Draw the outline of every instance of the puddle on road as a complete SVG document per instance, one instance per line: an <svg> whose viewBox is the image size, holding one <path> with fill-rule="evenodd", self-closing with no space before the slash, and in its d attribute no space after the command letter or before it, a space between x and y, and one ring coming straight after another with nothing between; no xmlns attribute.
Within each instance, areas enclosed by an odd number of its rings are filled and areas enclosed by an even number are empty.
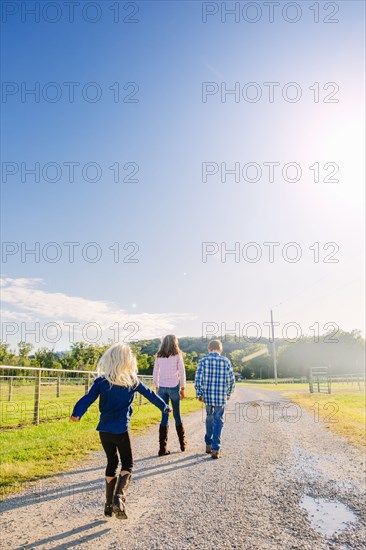
<svg viewBox="0 0 366 550"><path fill-rule="evenodd" d="M304 495L299 505L308 512L310 521L313 528L319 531L324 535L329 537L344 530L348 524L357 521L357 517L349 508L339 501L329 501L323 498L318 497L316 498Z"/></svg>

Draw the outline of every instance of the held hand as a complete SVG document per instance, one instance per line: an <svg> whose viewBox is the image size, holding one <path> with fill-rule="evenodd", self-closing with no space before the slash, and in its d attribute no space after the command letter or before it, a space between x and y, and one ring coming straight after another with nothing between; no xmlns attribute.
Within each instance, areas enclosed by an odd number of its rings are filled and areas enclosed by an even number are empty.
<svg viewBox="0 0 366 550"><path fill-rule="evenodd" d="M70 419L70 421L74 422L78 422L80 421L80 417L71 416Z"/></svg>
<svg viewBox="0 0 366 550"><path fill-rule="evenodd" d="M198 401L203 402L203 398L202 397L198 397Z"/></svg>

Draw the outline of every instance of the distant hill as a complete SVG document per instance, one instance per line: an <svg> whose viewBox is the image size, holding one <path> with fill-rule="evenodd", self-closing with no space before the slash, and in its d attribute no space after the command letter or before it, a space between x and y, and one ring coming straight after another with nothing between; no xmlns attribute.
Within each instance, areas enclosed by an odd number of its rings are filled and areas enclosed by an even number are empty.
<svg viewBox="0 0 366 550"><path fill-rule="evenodd" d="M179 344L182 351L186 353L190 353L195 352L199 355L206 354L210 339L204 339L201 337L181 337L179 340ZM228 335L222 339L220 338L223 344L223 354L227 356L232 352L236 350L243 350L253 345L252 343L244 341L243 339L236 339L232 335ZM142 354L153 355L157 353L160 343L160 339L155 339L151 340L141 340L136 342L136 344L140 349ZM262 338L255 343L268 344L268 340Z"/></svg>

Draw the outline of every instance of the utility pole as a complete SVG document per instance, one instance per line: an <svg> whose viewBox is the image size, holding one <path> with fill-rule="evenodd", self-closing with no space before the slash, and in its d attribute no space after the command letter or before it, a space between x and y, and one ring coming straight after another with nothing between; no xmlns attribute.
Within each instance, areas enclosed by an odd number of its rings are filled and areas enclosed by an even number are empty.
<svg viewBox="0 0 366 550"><path fill-rule="evenodd" d="M270 310L271 320L271 327L272 347L273 361L274 375L275 383L277 386L277 368L276 355L275 340L274 333L273 314L272 309Z"/></svg>

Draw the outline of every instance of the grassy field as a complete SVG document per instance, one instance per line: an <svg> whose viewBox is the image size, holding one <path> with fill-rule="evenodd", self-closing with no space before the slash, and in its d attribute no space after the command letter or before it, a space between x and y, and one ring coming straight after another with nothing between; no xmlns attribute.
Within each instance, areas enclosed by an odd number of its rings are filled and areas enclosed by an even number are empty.
<svg viewBox="0 0 366 550"><path fill-rule="evenodd" d="M0 488L2 495L21 489L22 485L26 482L47 476L52 476L68 469L76 460L80 459L92 450L102 450L96 427L99 416L97 403L95 402L79 423L70 422L68 418L45 422L38 426L30 425L15 429L5 429L1 435L2 442L0 454L1 467L0 480ZM138 405L138 396L133 406L134 410L131 426L132 433L140 433L149 426L159 422L161 415L158 409L144 400L142 405ZM186 397L181 403L181 408L183 415L203 407L196 399L193 385L187 383L186 392ZM83 388L77 388L77 395L70 403L71 407L83 394ZM150 449L152 453L157 453L158 447L158 440L156 440L156 449ZM62 406L67 407L67 399Z"/></svg>
<svg viewBox="0 0 366 550"><path fill-rule="evenodd" d="M290 392L286 393L287 396L302 407L313 412L315 418L324 423L330 430L347 438L353 444L360 447L366 447L366 425L365 394L361 391L343 390L340 389L332 391L331 395L323 394L297 393Z"/></svg>
<svg viewBox="0 0 366 550"><path fill-rule="evenodd" d="M281 392L282 394L313 414L316 421L323 422L328 429L347 438L353 444L359 447L366 447L366 402L364 390L358 390L350 384L346 385L343 383L332 383L332 392L330 395L316 393L310 394L308 384L293 383L283 384L255 384L249 383L247 387L254 387L264 390Z"/></svg>
<svg viewBox="0 0 366 550"><path fill-rule="evenodd" d="M8 401L8 384L0 384L0 429L25 426L32 424L33 419L34 401L34 384L27 384L13 387L12 396L11 401ZM56 397L56 384L44 385L41 386L40 417L40 422L69 417L76 401L86 392L83 384L64 384L60 385L60 397Z"/></svg>

